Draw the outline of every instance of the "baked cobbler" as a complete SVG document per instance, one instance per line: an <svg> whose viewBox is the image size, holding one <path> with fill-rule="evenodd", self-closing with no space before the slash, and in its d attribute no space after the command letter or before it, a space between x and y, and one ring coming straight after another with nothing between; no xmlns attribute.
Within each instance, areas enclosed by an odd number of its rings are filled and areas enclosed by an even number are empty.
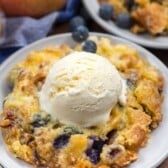
<svg viewBox="0 0 168 168"><path fill-rule="evenodd" d="M168 1L166 0L99 0L100 3L106 3L111 5L114 9L115 15L113 19L117 20L118 15L122 14L126 15L128 14L131 16L132 20L132 26L129 27L132 32L138 34L136 33L141 33L148 32L153 35L167 35L168 31ZM123 22L127 25L129 21L131 20L122 18L121 22Z"/></svg>
<svg viewBox="0 0 168 168"><path fill-rule="evenodd" d="M52 46L39 51L35 51L30 53L25 60L17 64L10 72L8 79L11 92L4 101L3 107L3 111L0 123L4 139L8 149L15 157L23 160L31 164L35 167L60 168L118 168L125 167L138 158L138 153L141 148L146 146L152 131L157 128L162 119L162 114L161 110L163 98L162 94L164 85L164 79L157 69L139 56L138 52L132 48L122 44L112 44L110 40L106 38L89 37L97 43L97 53L110 61L117 69L122 77L126 82L126 103L117 102L110 112L109 118L105 123L92 126L84 127L79 125L65 124L52 117L46 110L42 110L39 98L39 94L43 87L50 69L57 62L75 51L81 52L81 44L78 44L74 49L68 45ZM61 92L63 88L57 88L57 92ZM95 95L97 94L97 90L95 90ZM74 80L78 80L76 77Z"/></svg>

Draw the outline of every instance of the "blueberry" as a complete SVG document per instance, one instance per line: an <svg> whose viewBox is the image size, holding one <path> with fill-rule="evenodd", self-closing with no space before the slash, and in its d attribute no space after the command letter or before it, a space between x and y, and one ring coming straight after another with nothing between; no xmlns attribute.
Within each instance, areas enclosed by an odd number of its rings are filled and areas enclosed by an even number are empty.
<svg viewBox="0 0 168 168"><path fill-rule="evenodd" d="M129 88L131 89L135 88L137 81L132 79L128 78L126 81Z"/></svg>
<svg viewBox="0 0 168 168"><path fill-rule="evenodd" d="M100 139L102 138L97 137L93 138L92 136L91 139L93 139L92 149L93 148L96 150L101 151L104 144L104 140Z"/></svg>
<svg viewBox="0 0 168 168"><path fill-rule="evenodd" d="M58 148L57 149L61 148L66 145L69 141L71 135L69 134L63 134L58 137L56 138L55 139L53 143L54 148Z"/></svg>
<svg viewBox="0 0 168 168"><path fill-rule="evenodd" d="M99 9L99 15L102 19L107 20L108 20L112 19L114 12L114 10L112 6L108 4L102 4Z"/></svg>
<svg viewBox="0 0 168 168"><path fill-rule="evenodd" d="M86 152L86 154L89 158L92 163L97 164L99 162L100 158L100 154L98 150L92 149L88 149Z"/></svg>
<svg viewBox="0 0 168 168"><path fill-rule="evenodd" d="M95 42L91 40L86 40L88 41L85 41L82 47L82 50L85 51L93 53L96 53L97 47L96 43Z"/></svg>
<svg viewBox="0 0 168 168"><path fill-rule="evenodd" d="M113 142L117 133L117 130L113 129L115 130L110 130L112 131L108 132L106 136L107 136L107 138L105 142L106 143L108 144Z"/></svg>
<svg viewBox="0 0 168 168"><path fill-rule="evenodd" d="M89 34L89 31L87 27L83 26L81 26L77 27L72 33L72 36L75 41L80 42L84 41L88 38Z"/></svg>
<svg viewBox="0 0 168 168"><path fill-rule="evenodd" d="M105 142L100 138L95 136L92 136L88 138L92 141L92 145L86 150L86 154L91 162L95 164L97 164L100 160L100 155L102 151L103 146Z"/></svg>
<svg viewBox="0 0 168 168"><path fill-rule="evenodd" d="M34 114L32 125L35 127L40 127L44 125L45 125L45 123L42 119L42 116L40 114L36 114L35 116Z"/></svg>
<svg viewBox="0 0 168 168"><path fill-rule="evenodd" d="M70 20L70 30L73 31L77 28L77 27L82 25L83 27L85 24L85 23L84 19L80 16L77 16L73 18Z"/></svg>
<svg viewBox="0 0 168 168"><path fill-rule="evenodd" d="M126 78L126 82L128 86L130 89L134 89L136 87L138 79L139 78L136 72L132 71L134 72L131 72L131 73L127 79Z"/></svg>
<svg viewBox="0 0 168 168"><path fill-rule="evenodd" d="M117 26L119 26L121 28L125 29L129 29L132 25L132 19L130 15L131 14L125 13L121 13L123 14L119 14L116 18L116 22Z"/></svg>
<svg viewBox="0 0 168 168"><path fill-rule="evenodd" d="M35 114L37 115L34 115L32 124L34 128L35 127L41 127L45 125L50 121L51 117L50 115L45 115L47 116L43 117L39 114Z"/></svg>
<svg viewBox="0 0 168 168"><path fill-rule="evenodd" d="M36 128L41 127L45 125L45 122L42 120L38 121L35 121L32 123L33 127L38 127Z"/></svg>

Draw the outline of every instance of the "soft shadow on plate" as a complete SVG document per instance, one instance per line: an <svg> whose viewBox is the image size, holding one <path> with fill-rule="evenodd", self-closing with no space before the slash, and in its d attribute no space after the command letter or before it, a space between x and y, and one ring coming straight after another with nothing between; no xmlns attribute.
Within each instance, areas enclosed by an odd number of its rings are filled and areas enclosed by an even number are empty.
<svg viewBox="0 0 168 168"><path fill-rule="evenodd" d="M99 8L100 6L97 0L83 0L83 3L93 19L102 27L107 31L114 34L118 36L120 36L127 39L144 46L152 48L163 49L168 49L168 36L163 36L153 37L149 34L145 33L147 34L137 35L132 33L128 30L126 30L122 29L117 26L116 25L113 21L106 21L100 18L98 14Z"/></svg>
<svg viewBox="0 0 168 168"><path fill-rule="evenodd" d="M152 54L143 48L126 40L109 35L102 34L98 33L90 33L90 35L109 38L114 44L125 44L132 47L136 49L141 57L145 59L151 64L155 66L162 74L165 79L165 83L164 94L165 98L163 104L163 120L159 126L156 130L152 132L151 137L146 147L140 150L138 160L131 164L128 168L153 168L159 165L168 155L168 133L167 135L168 125L167 123L168 119L168 103L167 105L168 99L168 71L165 65L157 58ZM11 68L18 62L22 60L32 51L39 50L48 46L53 45L68 44L73 47L75 44L71 37L71 34L63 34L55 36L46 38L42 40L36 42L22 49L15 53L4 62L0 67L0 75L1 73L0 80L0 107L2 111L2 104L5 97L8 91L8 87L6 82L6 78ZM27 168L31 167L31 166L22 161L15 158L7 152L1 134L0 136L0 154L1 152L0 162L7 168Z"/></svg>

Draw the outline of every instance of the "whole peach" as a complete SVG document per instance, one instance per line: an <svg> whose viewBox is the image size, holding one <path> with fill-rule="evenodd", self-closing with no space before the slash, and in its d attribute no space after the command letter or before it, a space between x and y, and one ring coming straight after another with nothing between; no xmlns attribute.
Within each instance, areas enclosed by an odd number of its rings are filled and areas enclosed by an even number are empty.
<svg viewBox="0 0 168 168"><path fill-rule="evenodd" d="M25 16L40 17L51 12L61 9L65 4L66 0L0 0L0 6L7 16Z"/></svg>

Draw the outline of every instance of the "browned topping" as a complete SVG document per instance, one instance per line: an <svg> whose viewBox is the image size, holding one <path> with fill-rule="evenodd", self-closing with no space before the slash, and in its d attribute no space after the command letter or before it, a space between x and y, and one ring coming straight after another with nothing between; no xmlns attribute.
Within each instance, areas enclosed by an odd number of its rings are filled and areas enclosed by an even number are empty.
<svg viewBox="0 0 168 168"><path fill-rule="evenodd" d="M9 119L5 119L1 121L0 122L0 127L5 128L10 126L11 125L11 121Z"/></svg>

